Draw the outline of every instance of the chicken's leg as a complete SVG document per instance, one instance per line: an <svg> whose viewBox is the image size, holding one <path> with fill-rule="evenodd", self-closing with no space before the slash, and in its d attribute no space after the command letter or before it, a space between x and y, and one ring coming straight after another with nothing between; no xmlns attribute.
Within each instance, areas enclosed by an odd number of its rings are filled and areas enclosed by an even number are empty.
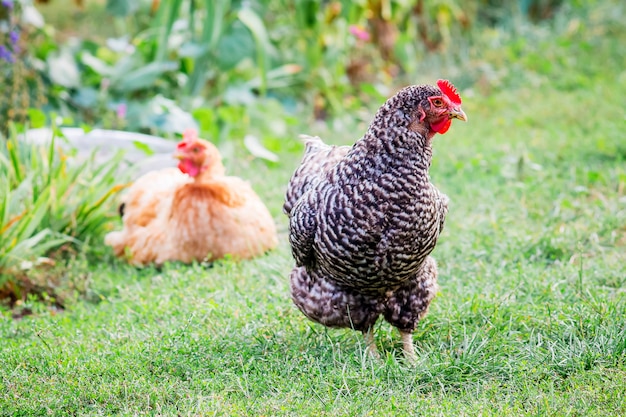
<svg viewBox="0 0 626 417"><path fill-rule="evenodd" d="M402 331L400 332L403 345L403 351L406 358L411 364L415 364L417 357L414 348L412 336L412 332L406 332Z"/></svg>
<svg viewBox="0 0 626 417"><path fill-rule="evenodd" d="M378 352L375 341L374 336L373 329L371 326L368 330L363 332L366 345L366 349L371 356L375 359L380 359L380 355Z"/></svg>
<svg viewBox="0 0 626 417"><path fill-rule="evenodd" d="M433 258L428 256L419 271L399 288L395 290L385 302L385 307L384 316L386 320L399 329L402 339L404 352L408 360L413 362L416 358L412 340L412 334L421 318L425 315L431 302L435 295L438 287L436 282L437 276L436 264Z"/></svg>

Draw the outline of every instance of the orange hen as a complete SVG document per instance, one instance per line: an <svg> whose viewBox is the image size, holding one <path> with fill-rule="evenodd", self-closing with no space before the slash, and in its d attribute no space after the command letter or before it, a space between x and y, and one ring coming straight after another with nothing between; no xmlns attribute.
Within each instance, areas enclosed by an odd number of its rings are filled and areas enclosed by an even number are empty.
<svg viewBox="0 0 626 417"><path fill-rule="evenodd" d="M177 168L170 168L151 172L141 177L131 186L120 208L123 220L123 230L106 234L105 243L112 247L116 256L125 256L134 265L159 264L169 260L187 262L220 259L229 254L236 259L247 259L261 254L277 245L276 228L269 211L247 182L239 178L225 175L220 153L214 145L197 137L196 131L189 129L184 135L174 156L181 161Z"/></svg>

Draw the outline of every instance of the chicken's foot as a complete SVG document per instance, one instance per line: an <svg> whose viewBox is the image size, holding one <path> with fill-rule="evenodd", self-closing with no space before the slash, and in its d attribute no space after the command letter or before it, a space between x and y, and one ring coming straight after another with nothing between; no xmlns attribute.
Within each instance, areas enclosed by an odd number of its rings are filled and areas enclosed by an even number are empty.
<svg viewBox="0 0 626 417"><path fill-rule="evenodd" d="M401 338L403 345L403 351L406 358L412 365L416 362L417 358L414 348L412 334L412 332L406 332L400 331Z"/></svg>

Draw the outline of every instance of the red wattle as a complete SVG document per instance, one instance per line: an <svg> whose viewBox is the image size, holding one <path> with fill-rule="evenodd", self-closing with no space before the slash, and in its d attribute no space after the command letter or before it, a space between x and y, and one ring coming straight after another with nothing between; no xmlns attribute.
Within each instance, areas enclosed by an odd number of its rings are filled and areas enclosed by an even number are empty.
<svg viewBox="0 0 626 417"><path fill-rule="evenodd" d="M192 177L196 177L200 172L200 168L194 165L192 161L188 160L181 160L179 164L178 165L179 170L184 173L189 175Z"/></svg>
<svg viewBox="0 0 626 417"><path fill-rule="evenodd" d="M431 130L435 131L437 133L442 134L446 133L449 128L452 122L450 118L445 118L440 121L435 123L431 123Z"/></svg>

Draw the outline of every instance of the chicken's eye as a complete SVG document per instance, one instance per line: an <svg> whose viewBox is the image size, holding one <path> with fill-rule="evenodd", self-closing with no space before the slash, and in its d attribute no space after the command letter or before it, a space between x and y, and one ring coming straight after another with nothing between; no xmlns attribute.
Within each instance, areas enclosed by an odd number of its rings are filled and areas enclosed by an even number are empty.
<svg viewBox="0 0 626 417"><path fill-rule="evenodd" d="M432 100L432 104L437 107L440 107L444 105L443 100L439 99L440 98L436 98Z"/></svg>
<svg viewBox="0 0 626 417"><path fill-rule="evenodd" d="M197 153L199 152L199 148L197 147L193 147L192 150L193 153Z"/></svg>

